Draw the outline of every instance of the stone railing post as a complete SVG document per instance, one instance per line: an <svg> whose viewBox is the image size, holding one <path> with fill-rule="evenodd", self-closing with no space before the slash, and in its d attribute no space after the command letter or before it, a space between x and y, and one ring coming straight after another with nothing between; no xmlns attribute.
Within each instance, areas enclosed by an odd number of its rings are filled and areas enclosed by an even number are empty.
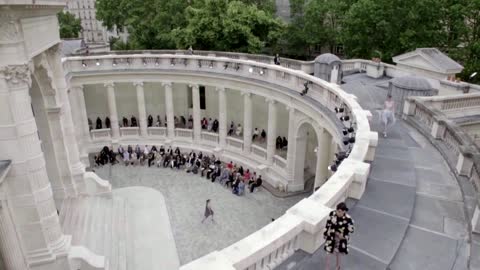
<svg viewBox="0 0 480 270"><path fill-rule="evenodd" d="M456 170L459 175L470 177L474 163L471 155L467 154L465 154L460 151L458 158L458 160L456 166Z"/></svg>
<svg viewBox="0 0 480 270"><path fill-rule="evenodd" d="M434 117L434 120L431 131L431 136L435 139L440 139L444 136L446 128L444 123L442 123L439 119L435 119Z"/></svg>

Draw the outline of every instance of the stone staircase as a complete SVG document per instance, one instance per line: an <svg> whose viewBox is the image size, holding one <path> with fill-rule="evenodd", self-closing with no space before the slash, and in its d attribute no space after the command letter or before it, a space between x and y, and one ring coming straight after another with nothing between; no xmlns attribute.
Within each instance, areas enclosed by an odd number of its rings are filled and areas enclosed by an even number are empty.
<svg viewBox="0 0 480 270"><path fill-rule="evenodd" d="M85 196L66 199L63 203L60 214L60 221L62 225L64 234L72 235L72 246L84 246L94 253L105 257L105 269L112 270L122 270L133 269L130 264L133 257L133 242L130 229L132 220L127 220L129 210L127 201L122 198L109 195L101 196Z"/></svg>

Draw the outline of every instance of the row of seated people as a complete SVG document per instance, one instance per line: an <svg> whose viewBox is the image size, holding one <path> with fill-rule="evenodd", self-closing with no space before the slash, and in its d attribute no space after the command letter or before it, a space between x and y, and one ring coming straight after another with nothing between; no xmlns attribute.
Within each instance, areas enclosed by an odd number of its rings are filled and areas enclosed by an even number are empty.
<svg viewBox="0 0 480 270"><path fill-rule="evenodd" d="M148 163L148 167L154 166L167 168L166 167L179 170L184 168L187 173L199 174L212 182L217 182L231 189L234 194L239 195L243 194L246 186L248 186L250 192L254 192L255 188L261 187L263 181L261 175L257 177L256 172L251 173L249 169L244 170L243 166L238 166L232 162L224 164L214 155L211 156L205 155L202 152L196 153L192 151L188 154L182 153L178 147L173 150L171 146L167 149L162 145L158 149L155 145L150 148L146 146L142 148L138 145L134 148L129 145L126 150L120 145L116 154L112 148L104 147L99 154L95 156L95 165L100 166L110 163L114 164L121 161L126 165L138 165L143 166ZM121 159L118 161L117 156Z"/></svg>

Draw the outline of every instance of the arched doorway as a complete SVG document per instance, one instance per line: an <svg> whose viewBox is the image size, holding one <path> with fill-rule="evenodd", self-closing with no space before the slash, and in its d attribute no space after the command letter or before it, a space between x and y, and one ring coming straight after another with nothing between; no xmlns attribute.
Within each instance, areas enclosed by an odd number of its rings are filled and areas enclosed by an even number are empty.
<svg viewBox="0 0 480 270"><path fill-rule="evenodd" d="M309 191L313 189L315 183L316 167L317 161L318 141L318 137L317 133L312 125L308 122L302 122L298 128L295 138L295 167L294 178L296 182L301 182L303 179L304 190Z"/></svg>

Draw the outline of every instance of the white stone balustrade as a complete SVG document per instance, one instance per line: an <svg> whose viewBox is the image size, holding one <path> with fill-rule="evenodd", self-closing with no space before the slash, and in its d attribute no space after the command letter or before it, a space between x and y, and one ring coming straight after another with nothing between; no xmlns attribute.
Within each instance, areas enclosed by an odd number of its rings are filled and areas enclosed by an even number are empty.
<svg viewBox="0 0 480 270"><path fill-rule="evenodd" d="M210 143L214 145L217 145L219 142L219 135L217 133L207 132L202 131L201 134L201 139L206 142Z"/></svg>
<svg viewBox="0 0 480 270"><path fill-rule="evenodd" d="M121 127L120 130L120 135L123 137L136 137L140 135L139 132L139 127Z"/></svg>
<svg viewBox="0 0 480 270"><path fill-rule="evenodd" d="M94 129L90 131L92 140L96 141L97 140L109 140L111 137L111 130L109 129Z"/></svg>
<svg viewBox="0 0 480 270"><path fill-rule="evenodd" d="M183 269L271 269L290 256L297 248L313 253L323 242L322 229L329 212L339 202L349 197L360 198L364 191L370 167L366 161L372 161L377 141L377 134L371 131L368 120L369 113L361 108L354 96L346 93L338 86L308 75L302 71L273 65L266 61L257 62L245 60L245 57L233 58L210 56L167 54L133 54L121 55L71 57L66 60L65 65L74 83L82 83L80 78L74 78L77 72L94 75L97 70L108 70L125 69L120 66L128 59L129 69L135 71L131 75L122 72L122 81L141 76L143 82L153 81L147 75L140 75L145 70L150 74L167 70L169 73L192 74L201 71L224 80L225 88L230 87L226 82L233 76L238 80L262 82L275 85L275 91L282 92L286 89L301 93L304 83L311 82L310 90L307 95L317 103L310 103L299 96L289 100L290 116L309 115L313 119L323 119L321 124L315 124L324 127L337 142L340 133L333 109L338 106L344 107L356 124L356 142L353 146L350 156L340 165L336 173L311 196L288 210L286 214L267 226L227 248L210 254L181 267ZM226 146L222 151L220 136L215 136L216 146L208 133L200 132L201 145L194 144L193 130L174 128L168 123L169 144L210 152L219 153L224 161L232 160L244 166L278 178L272 185L288 190L289 177L293 177L291 163L293 151L288 151L287 160L273 154L271 168L267 163L267 150L251 143L251 94L261 89L253 88L244 93L244 140L227 136L225 140ZM172 96L172 82L164 82L166 93L167 118L173 117ZM295 131L290 126L296 127L295 118L291 118L289 126L289 142L294 141ZM364 72L368 65L368 61L352 65ZM327 115L317 108L322 105L333 114ZM153 138L148 138L152 144L157 143ZM98 149L102 146L97 144L91 147ZM111 66L114 61L118 63L115 67ZM273 106L271 110L272 116L275 111ZM203 81L195 81L197 85ZM98 67L95 62L101 62ZM219 97L220 102L225 98Z"/></svg>
<svg viewBox="0 0 480 270"><path fill-rule="evenodd" d="M167 135L167 128L163 127L148 127L148 134L149 136L160 137L166 137Z"/></svg>

